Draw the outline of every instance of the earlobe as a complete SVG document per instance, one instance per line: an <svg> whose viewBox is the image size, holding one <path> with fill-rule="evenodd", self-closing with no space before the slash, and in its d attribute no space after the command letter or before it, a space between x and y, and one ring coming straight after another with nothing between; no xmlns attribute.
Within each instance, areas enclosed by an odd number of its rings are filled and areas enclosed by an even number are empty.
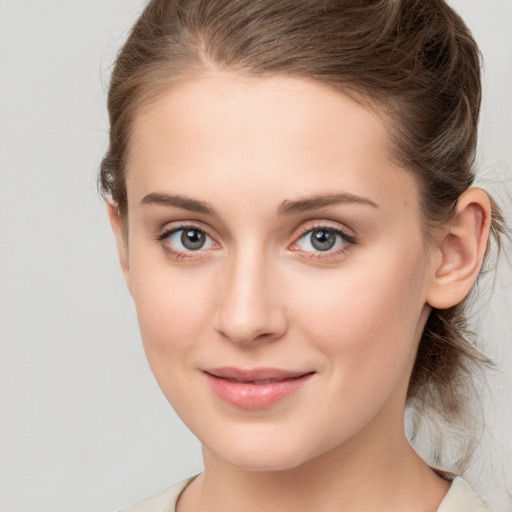
<svg viewBox="0 0 512 512"><path fill-rule="evenodd" d="M490 227L491 207L489 198L483 190L475 188L469 188L458 198L455 216L448 222L444 231L437 244L438 257L436 262L427 296L427 303L432 307L439 309L445 309L460 303L469 293L478 276L486 250Z"/></svg>
<svg viewBox="0 0 512 512"><path fill-rule="evenodd" d="M107 211L111 227L115 237L119 260L121 267L129 291L131 294L131 284L128 251L127 242L123 222L116 204L108 200L107 205Z"/></svg>

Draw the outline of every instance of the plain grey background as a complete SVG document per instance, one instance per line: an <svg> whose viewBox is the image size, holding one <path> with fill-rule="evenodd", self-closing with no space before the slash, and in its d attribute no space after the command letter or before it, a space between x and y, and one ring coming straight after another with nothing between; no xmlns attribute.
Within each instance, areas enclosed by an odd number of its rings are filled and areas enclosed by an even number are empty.
<svg viewBox="0 0 512 512"><path fill-rule="evenodd" d="M0 0L0 512L99 512L116 510L201 470L200 446L177 418L161 394L150 373L140 343L134 309L121 276L104 208L95 190L96 173L107 143L106 88L115 53L145 2L141 0ZM512 158L512 98L512 0L452 0L452 5L463 15L483 50L485 62L485 92L478 159L482 184L499 199L511 220ZM482 494L495 497L506 482L512 488L512 271L505 262L497 275L493 293L487 293L475 308L475 316L486 350L498 362L500 371L491 376L485 394L487 433L468 478Z"/></svg>

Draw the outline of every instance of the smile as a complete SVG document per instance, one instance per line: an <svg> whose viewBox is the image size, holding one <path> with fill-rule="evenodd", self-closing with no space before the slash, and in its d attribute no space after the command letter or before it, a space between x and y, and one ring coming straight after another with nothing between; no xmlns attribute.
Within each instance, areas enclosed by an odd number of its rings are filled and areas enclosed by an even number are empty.
<svg viewBox="0 0 512 512"><path fill-rule="evenodd" d="M210 386L216 395L224 401L239 408L248 409L261 409L272 405L299 390L308 382L315 372L298 372L267 368L248 370L243 370L235 368L215 368L204 371Z"/></svg>

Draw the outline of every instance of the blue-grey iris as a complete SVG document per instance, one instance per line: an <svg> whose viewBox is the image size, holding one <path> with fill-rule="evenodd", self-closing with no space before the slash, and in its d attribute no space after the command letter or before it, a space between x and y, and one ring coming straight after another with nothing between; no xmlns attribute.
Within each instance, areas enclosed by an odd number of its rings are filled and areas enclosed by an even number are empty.
<svg viewBox="0 0 512 512"><path fill-rule="evenodd" d="M336 233L331 231L323 230L314 230L311 235L311 243L314 248L320 251L327 251L333 248L336 242Z"/></svg>
<svg viewBox="0 0 512 512"><path fill-rule="evenodd" d="M197 250L202 248L205 243L206 239L205 234L197 229L184 229L181 237L181 241L184 247L189 250Z"/></svg>

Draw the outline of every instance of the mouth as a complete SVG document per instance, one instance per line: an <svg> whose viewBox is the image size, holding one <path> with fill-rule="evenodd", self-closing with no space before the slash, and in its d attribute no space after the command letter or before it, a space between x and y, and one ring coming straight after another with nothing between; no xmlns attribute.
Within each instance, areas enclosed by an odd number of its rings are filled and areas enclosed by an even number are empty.
<svg viewBox="0 0 512 512"><path fill-rule="evenodd" d="M270 368L251 369L247 370L228 367L203 370L211 388L218 397L233 406L245 409L259 409L271 406L298 391L311 379L315 372L309 371L292 371Z"/></svg>

